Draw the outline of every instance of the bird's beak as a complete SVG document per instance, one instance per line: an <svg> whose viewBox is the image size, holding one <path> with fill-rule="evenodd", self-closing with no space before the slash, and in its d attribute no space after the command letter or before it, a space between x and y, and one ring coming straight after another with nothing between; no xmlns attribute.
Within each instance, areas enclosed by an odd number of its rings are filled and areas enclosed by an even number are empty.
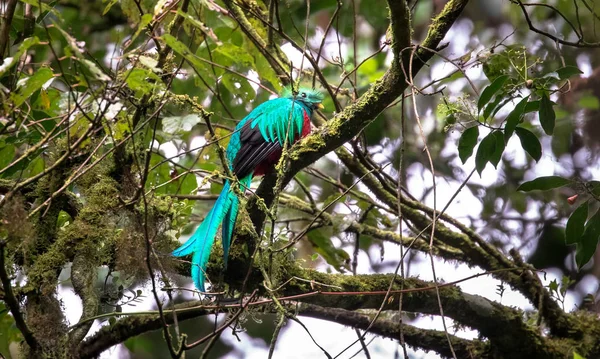
<svg viewBox="0 0 600 359"><path fill-rule="evenodd" d="M323 110L324 108L323 104L322 103L318 103L316 107L318 109Z"/></svg>

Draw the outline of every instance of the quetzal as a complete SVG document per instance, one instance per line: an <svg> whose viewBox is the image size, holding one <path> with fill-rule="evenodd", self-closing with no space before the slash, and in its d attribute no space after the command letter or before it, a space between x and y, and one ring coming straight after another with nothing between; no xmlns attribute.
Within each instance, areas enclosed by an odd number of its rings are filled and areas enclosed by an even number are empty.
<svg viewBox="0 0 600 359"><path fill-rule="evenodd" d="M311 129L311 117L315 109L322 108L323 95L314 89L300 88L297 94L286 88L281 97L264 102L257 107L238 123L226 149L226 157L230 168L239 181L242 192L249 187L253 176L263 175L271 169L280 158L285 141L291 144L308 134ZM224 264L227 265L228 254L239 206L239 200L231 187L230 181L226 179L223 189L214 205L193 235L181 246L172 252L174 256L180 257L192 254L191 274L196 287L201 291L205 291L205 273L211 250L218 228L222 223L222 242L224 254Z"/></svg>

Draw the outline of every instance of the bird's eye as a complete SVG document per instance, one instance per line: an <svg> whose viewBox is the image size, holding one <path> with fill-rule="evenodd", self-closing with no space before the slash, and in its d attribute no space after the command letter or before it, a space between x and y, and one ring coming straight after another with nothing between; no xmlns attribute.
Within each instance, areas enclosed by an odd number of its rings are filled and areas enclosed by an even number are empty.
<svg viewBox="0 0 600 359"><path fill-rule="evenodd" d="M306 93L302 92L301 95L304 99L305 98L307 97Z"/></svg>

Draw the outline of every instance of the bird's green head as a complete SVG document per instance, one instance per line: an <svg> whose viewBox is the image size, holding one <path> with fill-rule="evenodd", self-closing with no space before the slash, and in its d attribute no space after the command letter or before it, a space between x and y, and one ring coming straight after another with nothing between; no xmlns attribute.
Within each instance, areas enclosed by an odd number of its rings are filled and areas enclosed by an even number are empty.
<svg viewBox="0 0 600 359"><path fill-rule="evenodd" d="M317 109L323 109L323 105L321 103L324 97L322 93L315 89L300 87L297 92L292 91L289 87L285 87L283 92L282 97L287 98L300 102L312 110Z"/></svg>

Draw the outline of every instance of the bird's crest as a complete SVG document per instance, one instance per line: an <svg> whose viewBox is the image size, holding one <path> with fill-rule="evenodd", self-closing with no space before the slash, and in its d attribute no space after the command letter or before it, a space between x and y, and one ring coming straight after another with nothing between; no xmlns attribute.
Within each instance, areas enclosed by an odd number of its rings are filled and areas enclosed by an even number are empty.
<svg viewBox="0 0 600 359"><path fill-rule="evenodd" d="M309 104L313 105L318 104L322 102L324 98L323 94L318 90L305 87L300 87L295 93L290 86L286 86L282 92L282 97L300 101Z"/></svg>

